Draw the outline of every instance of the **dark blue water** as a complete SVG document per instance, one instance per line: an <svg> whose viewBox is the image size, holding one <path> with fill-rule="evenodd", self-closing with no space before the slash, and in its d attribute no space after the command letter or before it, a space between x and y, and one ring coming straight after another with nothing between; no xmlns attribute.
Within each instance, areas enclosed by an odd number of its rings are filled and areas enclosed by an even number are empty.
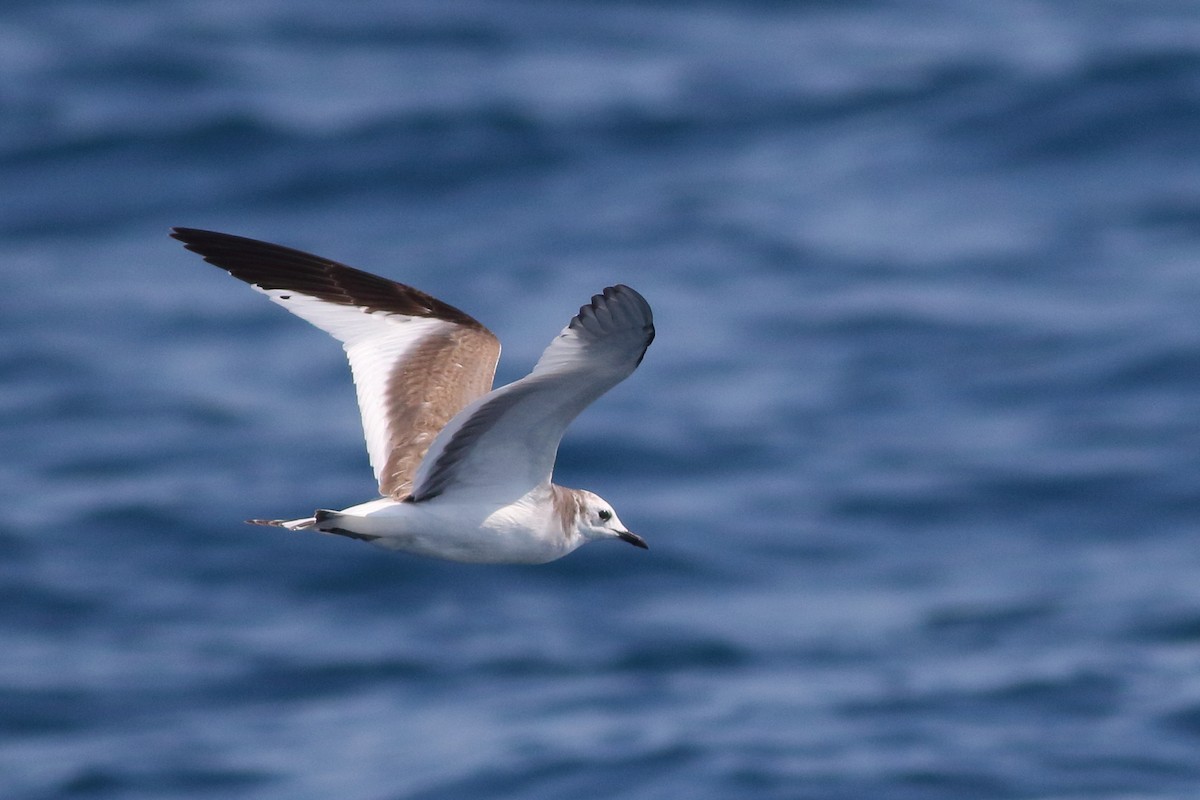
<svg viewBox="0 0 1200 800"><path fill-rule="evenodd" d="M0 16L0 798L458 799L463 798L887 798L1196 798L1200 779L1200 6L1174 1L720 3L367 2L7 2ZM374 493L341 348L166 238L169 225L208 227L294 245L413 284L473 313L505 341L499 380L520 378L575 309L604 284L629 282L654 305L659 336L640 370L574 424L560 454L557 480L601 492L653 549L595 544L546 567L472 567L385 554L350 540L249 529L239 520L351 505Z"/></svg>

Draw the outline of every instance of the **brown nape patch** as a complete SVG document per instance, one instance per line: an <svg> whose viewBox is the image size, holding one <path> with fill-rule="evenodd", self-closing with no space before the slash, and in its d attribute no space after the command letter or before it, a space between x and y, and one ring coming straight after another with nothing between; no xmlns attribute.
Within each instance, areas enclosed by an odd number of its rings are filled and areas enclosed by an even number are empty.
<svg viewBox="0 0 1200 800"><path fill-rule="evenodd" d="M580 493L576 490L551 484L552 500L563 532L569 532L573 530L582 511L583 502Z"/></svg>
<svg viewBox="0 0 1200 800"><path fill-rule="evenodd" d="M452 417L473 400L490 391L500 350L499 342L489 333L471 328L453 327L429 336L418 344L393 369L388 381L386 401L389 413L388 424L390 454L381 472L380 489L382 494L398 499L406 499L411 495L413 478L430 445Z"/></svg>

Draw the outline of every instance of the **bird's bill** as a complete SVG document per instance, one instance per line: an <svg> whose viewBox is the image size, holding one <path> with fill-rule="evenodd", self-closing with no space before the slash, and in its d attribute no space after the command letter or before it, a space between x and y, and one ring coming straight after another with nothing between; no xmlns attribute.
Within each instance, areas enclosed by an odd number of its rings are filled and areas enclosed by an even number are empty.
<svg viewBox="0 0 1200 800"><path fill-rule="evenodd" d="M648 549L648 545L642 537L629 531L618 531L616 536L620 539L642 549Z"/></svg>

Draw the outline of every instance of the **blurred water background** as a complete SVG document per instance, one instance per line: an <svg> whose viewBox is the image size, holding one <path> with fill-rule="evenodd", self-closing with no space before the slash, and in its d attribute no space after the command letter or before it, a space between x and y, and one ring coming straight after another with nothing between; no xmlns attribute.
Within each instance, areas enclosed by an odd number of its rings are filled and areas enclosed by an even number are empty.
<svg viewBox="0 0 1200 800"><path fill-rule="evenodd" d="M459 798L887 798L1192 798L1200 795L1200 5L1188 0L665 2L159 0L10 2L0 12L0 798L169 798L428 800ZM603 493L653 549L595 544L546 567L472 567L386 554L348 540L247 528L240 520L349 505L374 494L341 348L166 238L169 225L207 227L296 246L418 286L474 314L505 341L498 380L520 378L578 306L607 283L629 282L653 303L659 336L638 373L579 418L563 445L556 479Z"/></svg>

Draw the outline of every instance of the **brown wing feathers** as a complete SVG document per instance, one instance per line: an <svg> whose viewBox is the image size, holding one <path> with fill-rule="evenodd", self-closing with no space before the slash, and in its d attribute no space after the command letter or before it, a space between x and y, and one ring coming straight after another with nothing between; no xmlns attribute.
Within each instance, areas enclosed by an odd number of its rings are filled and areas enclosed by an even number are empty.
<svg viewBox="0 0 1200 800"><path fill-rule="evenodd" d="M414 288L309 253L253 239L197 229L175 227L170 234L204 260L261 289L302 294L324 302L360 308L364 311L440 320L450 324L413 343L391 367L381 385L383 404L359 401L366 415L368 406L386 414L387 450L386 461L378 470L381 494L403 499L410 493L412 478L431 443L448 421L465 405L490 390L500 346L498 341L482 324L456 308ZM385 325L380 334L382 340L389 335Z"/></svg>

